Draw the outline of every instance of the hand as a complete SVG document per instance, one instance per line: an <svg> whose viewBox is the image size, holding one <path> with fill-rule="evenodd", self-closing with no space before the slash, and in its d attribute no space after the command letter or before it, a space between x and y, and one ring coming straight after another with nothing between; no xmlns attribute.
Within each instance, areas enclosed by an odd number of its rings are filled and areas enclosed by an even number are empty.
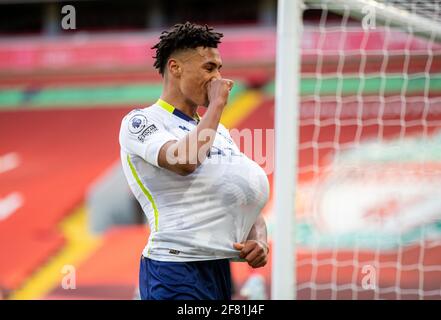
<svg viewBox="0 0 441 320"><path fill-rule="evenodd" d="M227 104L229 93L235 83L231 80L227 79L212 79L207 85L207 91L208 99L209 103L215 103L223 107Z"/></svg>
<svg viewBox="0 0 441 320"><path fill-rule="evenodd" d="M248 240L241 243L234 243L233 246L236 250L240 250L239 257L246 260L251 267L256 268L262 267L266 265L268 258L269 249L267 244L260 241L252 240Z"/></svg>

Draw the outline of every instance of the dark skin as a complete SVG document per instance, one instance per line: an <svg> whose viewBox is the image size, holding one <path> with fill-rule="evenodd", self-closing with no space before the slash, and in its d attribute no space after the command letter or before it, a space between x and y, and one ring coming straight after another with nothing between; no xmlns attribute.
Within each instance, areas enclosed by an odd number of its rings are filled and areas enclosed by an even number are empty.
<svg viewBox="0 0 441 320"><path fill-rule="evenodd" d="M182 139L169 141L161 148L158 158L159 166L183 176L190 174L205 160L207 152L212 146L223 110L227 103L230 90L235 83L231 80L222 78L220 72L222 61L218 49L199 47L193 49L187 49L176 52L169 58L164 71L163 93L160 98L194 119L199 105L207 108L207 112L197 126ZM233 247L240 252L239 256L247 261L251 267L256 268L266 265L268 258L268 250L266 225L263 218L260 214L249 234L247 240L241 243L234 243ZM191 142L197 148L190 148Z"/></svg>

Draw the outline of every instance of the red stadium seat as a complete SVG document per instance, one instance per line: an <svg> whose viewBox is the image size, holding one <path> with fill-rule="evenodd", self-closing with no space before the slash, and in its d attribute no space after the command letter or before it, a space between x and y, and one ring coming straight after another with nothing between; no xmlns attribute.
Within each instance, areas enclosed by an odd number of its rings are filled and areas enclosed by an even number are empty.
<svg viewBox="0 0 441 320"><path fill-rule="evenodd" d="M83 263L76 270L76 290L65 290L60 287L51 292L46 298L49 299L133 299L137 287L139 267L139 262L142 250L147 242L149 233L147 227L141 226L136 226L132 227L121 227L115 228L106 233L102 245Z"/></svg>
<svg viewBox="0 0 441 320"><path fill-rule="evenodd" d="M63 245L63 238L57 227L59 222L83 202L85 190L104 170L118 160L119 154L118 135L121 119L128 109L118 109L73 110L51 110L2 112L0 119L0 136L9 138L1 140L0 155L15 152L20 159L18 167L2 173L0 181L0 200L12 193L20 193L24 202L11 215L0 221L0 287L11 291L22 285L24 280Z"/></svg>

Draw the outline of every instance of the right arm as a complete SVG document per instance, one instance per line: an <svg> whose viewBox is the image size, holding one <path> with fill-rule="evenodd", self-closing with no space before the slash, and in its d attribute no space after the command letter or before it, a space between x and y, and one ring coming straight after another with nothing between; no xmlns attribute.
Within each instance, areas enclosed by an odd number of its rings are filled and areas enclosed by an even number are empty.
<svg viewBox="0 0 441 320"><path fill-rule="evenodd" d="M204 116L198 125L184 137L179 140L170 141L164 144L159 151L158 160L158 165L171 171L184 176L190 174L195 171L200 164L204 161L214 141L221 116L228 99L229 91L234 83L230 80L222 79L216 79L211 82L208 89L209 106Z"/></svg>

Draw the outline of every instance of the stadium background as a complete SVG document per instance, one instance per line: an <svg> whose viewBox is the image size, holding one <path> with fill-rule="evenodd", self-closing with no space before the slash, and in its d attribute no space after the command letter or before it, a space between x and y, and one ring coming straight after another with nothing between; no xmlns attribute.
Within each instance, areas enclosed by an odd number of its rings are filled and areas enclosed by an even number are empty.
<svg viewBox="0 0 441 320"><path fill-rule="evenodd" d="M177 1L0 1L0 295L7 299L131 299L135 297L140 253L148 237L148 230L139 208L131 196L119 167L118 131L122 116L135 107L147 106L157 99L161 91L161 78L153 68L151 47L156 41L161 31L178 22L190 21L212 25L225 35L220 48L223 60L223 75L237 81L221 121L229 128L274 129L274 92L276 0L244 1L203 1L199 0ZM304 186L297 200L299 223L296 230L299 244L297 261L323 261L319 264L299 263L297 273L299 299L311 298L311 279L318 283L350 284L361 280L363 262L372 260L413 265L420 263L437 268L424 274L424 283L418 283L421 270L410 269L400 276L400 287L439 291L441 282L441 253L439 245L427 248L421 262L419 244L411 241L419 229L419 224L402 236L410 244L399 251L385 232L367 234L363 250L351 250L351 229L339 241L345 245L338 251L326 247L330 240L325 233L318 241L315 226L301 218L308 212L306 203L312 199L307 185L336 148L329 146L316 150L306 142L326 143L335 139L337 127L335 123L323 126L317 138L316 123L310 121L312 102L304 99L301 106L300 138L299 165L299 184ZM318 32L305 29L302 41L302 69L301 96L316 94L316 78L310 75L317 70L317 50L321 49L321 74L335 74L338 64L331 52L337 50L339 35L330 33L324 44ZM386 50L410 50L409 60L399 56L390 60L384 73L401 74L406 63L408 73L424 71L430 74L430 97L441 95L441 61L438 56L425 71L427 57L410 53L425 46L424 40L414 40L410 46L405 35L399 33L387 43ZM325 78L318 95L330 97L319 117L336 118L336 82L341 84L338 91L355 95L361 78L346 76L360 70L360 60L345 64L340 78ZM349 19L348 24L354 25L342 52L363 48L366 52L384 49L382 30L372 31L367 42L359 22ZM254 271L245 264L232 263L236 298L241 298L240 289L252 274L262 275L269 294L271 265ZM383 88L388 94L400 91L406 74L383 85L380 78L373 76L368 79L362 95L374 96ZM76 30L61 30L61 7L68 4L76 8ZM396 283L397 269L385 264L379 279L380 287ZM315 291L315 298L351 298L353 292L342 290L336 296L333 287ZM356 126L339 127L338 145L355 139ZM66 290L60 285L69 269L65 266L75 267L76 290ZM322 10L307 10L304 15L304 25L317 25L322 17ZM375 58L364 61L364 73L378 72L381 60ZM413 95L423 92L428 83L415 78L410 87ZM369 125L362 131L361 140L378 135L379 125ZM396 204L389 203L371 214L385 218ZM377 245L384 238L385 251L379 254L368 246L371 240ZM272 197L264 211L271 235ZM384 137L393 136L402 129L393 126L384 128ZM328 13L326 23L339 25L341 17ZM358 298L378 298L371 290L359 293ZM376 105L366 103L366 119ZM433 233L439 235L441 227L439 221L433 225ZM397 292L388 292L380 298L397 298ZM428 117L432 121L440 120L441 114L435 112ZM357 264L342 264L336 269L335 261L353 261ZM352 107L349 102L344 108L350 119ZM423 128L415 126L405 133L420 132ZM313 238L320 243L312 249L308 244ZM440 160L438 152L431 164L437 166ZM441 103L437 99L432 106L439 109ZM420 116L417 111L405 121ZM399 112L389 116L400 118ZM400 298L416 298L411 294ZM441 292L430 297L440 298ZM436 126L427 129L435 132Z"/></svg>

